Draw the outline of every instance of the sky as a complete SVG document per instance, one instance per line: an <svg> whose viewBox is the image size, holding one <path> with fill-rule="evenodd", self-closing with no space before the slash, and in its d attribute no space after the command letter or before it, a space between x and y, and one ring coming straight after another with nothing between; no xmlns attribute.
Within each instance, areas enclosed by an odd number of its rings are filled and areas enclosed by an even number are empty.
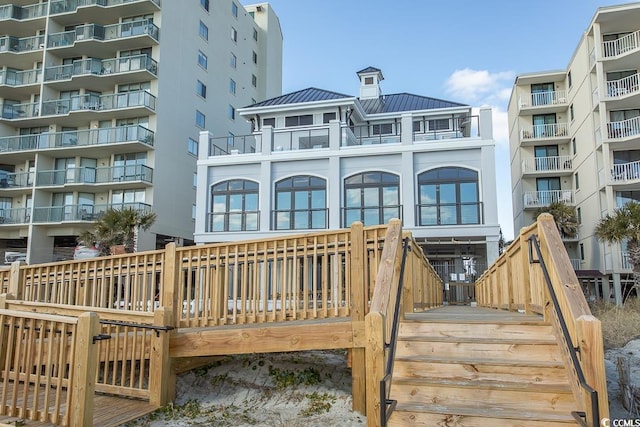
<svg viewBox="0 0 640 427"><path fill-rule="evenodd" d="M283 34L283 93L314 87L357 96L360 83L355 73L369 65L381 69L385 78L380 85L384 94L406 92L468 104L473 107L492 106L494 138L496 143L496 169L499 222L505 239L510 240L514 237L510 179L507 121L507 105L516 76L524 73L555 70L565 70L584 32L588 27L598 7L625 3L621 1L593 0L539 0L532 2L517 0L459 0L455 2L422 0L269 0L279 18ZM259 2L243 0L243 5Z"/></svg>

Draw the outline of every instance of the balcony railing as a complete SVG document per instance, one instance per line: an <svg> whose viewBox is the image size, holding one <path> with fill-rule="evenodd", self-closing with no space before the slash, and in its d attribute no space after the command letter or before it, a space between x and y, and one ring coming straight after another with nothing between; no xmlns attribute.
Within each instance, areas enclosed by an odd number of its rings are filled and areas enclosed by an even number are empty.
<svg viewBox="0 0 640 427"><path fill-rule="evenodd" d="M47 2L43 3L39 3L25 6L19 6L10 4L8 5L0 6L0 21L9 19L20 20L24 20L40 18L46 16L47 10Z"/></svg>
<svg viewBox="0 0 640 427"><path fill-rule="evenodd" d="M35 36L20 38L15 37L11 36L0 37L0 52L16 52L14 53L28 52L45 48L44 47L44 36Z"/></svg>
<svg viewBox="0 0 640 427"><path fill-rule="evenodd" d="M611 98L623 96L629 94L638 92L640 88L639 81L639 74L637 73L618 80L612 80L606 82L607 90L607 96Z"/></svg>
<svg viewBox="0 0 640 427"><path fill-rule="evenodd" d="M421 130L416 130L412 131L412 138L413 142L428 141L450 139L467 138L472 135L479 136L479 116L461 116L449 120L449 129L441 129L423 130L429 128L430 119L423 120L420 126ZM417 124L418 122L413 122Z"/></svg>
<svg viewBox="0 0 640 427"><path fill-rule="evenodd" d="M210 138L209 141L209 156L220 156L236 154L243 154L261 152L261 134L255 134L253 135L233 136Z"/></svg>
<svg viewBox="0 0 640 427"><path fill-rule="evenodd" d="M402 219L403 205L384 205L382 206L347 207L341 208L342 212L342 226L346 228L356 221L361 221L365 226L385 224L389 222L393 218Z"/></svg>
<svg viewBox="0 0 640 427"><path fill-rule="evenodd" d="M75 12L78 7L84 7L93 5L107 7L116 6L138 1L140 0L51 0L51 14L58 14L62 13ZM158 6L160 5L160 0L149 0Z"/></svg>
<svg viewBox="0 0 640 427"><path fill-rule="evenodd" d="M102 204L98 205L82 204L59 206L33 207L33 223L39 223L62 222L69 221L73 222L80 221L93 221L99 218L107 209L132 209L144 213L151 212L151 205L143 203L126 203L122 204Z"/></svg>
<svg viewBox="0 0 640 427"><path fill-rule="evenodd" d="M632 181L636 181L640 179L640 161L635 161L630 163L618 164L614 164L611 174L611 179L613 183L624 183Z"/></svg>
<svg viewBox="0 0 640 427"><path fill-rule="evenodd" d="M274 130L273 134L272 147L272 152L290 151L314 149L325 148L329 147L329 127L321 127L319 128L311 128L296 130Z"/></svg>
<svg viewBox="0 0 640 427"><path fill-rule="evenodd" d="M621 255L621 268L626 270L630 270L633 268L633 264L631 263L629 254L626 252L622 252Z"/></svg>
<svg viewBox="0 0 640 427"><path fill-rule="evenodd" d="M520 97L520 107L532 107L549 105L566 104L567 102L566 91L562 90L560 91L551 91L532 93L524 97Z"/></svg>
<svg viewBox="0 0 640 427"><path fill-rule="evenodd" d="M126 166L117 166L93 168L89 167L70 168L61 170L51 170L38 172L36 180L36 186L52 186L70 184L95 184L119 182L141 181L151 183L153 175L153 169L144 165L128 165Z"/></svg>
<svg viewBox="0 0 640 427"><path fill-rule="evenodd" d="M566 137L568 134L568 127L567 123L557 123L553 124L532 125L526 126L521 129L521 140L536 139L544 139L558 137Z"/></svg>
<svg viewBox="0 0 640 427"><path fill-rule="evenodd" d="M326 208L314 208L310 209L299 209L277 210L272 210L272 230L295 230L318 229L326 229L328 222L328 214L329 210Z"/></svg>
<svg viewBox="0 0 640 427"><path fill-rule="evenodd" d="M372 130L372 126L361 126L343 127L342 146L351 146L374 145L396 143L400 143L400 123L395 123L395 131L391 133L382 133L374 134Z"/></svg>
<svg viewBox="0 0 640 427"><path fill-rule="evenodd" d="M31 209L25 208L10 208L8 209L0 209L0 224L24 224L29 223L30 219L29 213Z"/></svg>
<svg viewBox="0 0 640 427"><path fill-rule="evenodd" d="M260 211L239 211L235 212L211 212L207 213L206 232L230 232L253 231L257 231L259 228L259 223Z"/></svg>
<svg viewBox="0 0 640 427"><path fill-rule="evenodd" d="M128 57L107 59L103 60L95 59L76 60L72 64L50 67L45 68L45 81L53 81L69 79L74 76L89 75L102 75L126 73L135 71L146 70L157 75L157 62L147 55L136 55Z"/></svg>
<svg viewBox="0 0 640 427"><path fill-rule="evenodd" d="M452 203L430 204L416 204L416 215L419 226L450 225L458 225L483 224L483 202L470 202L466 203Z"/></svg>
<svg viewBox="0 0 640 427"><path fill-rule="evenodd" d="M32 186L33 177L33 173L29 172L23 172L19 173L7 173L4 177L0 179L0 188L24 188Z"/></svg>
<svg viewBox="0 0 640 427"><path fill-rule="evenodd" d="M145 127L138 125L129 125L120 127L100 128L52 133L46 133L4 137L0 138L0 152L4 152L25 151L39 149L61 148L119 143L132 142L140 142L152 147L154 143L154 133Z"/></svg>
<svg viewBox="0 0 640 427"><path fill-rule="evenodd" d="M41 81L41 69L34 69L32 70L19 71L11 70L0 70L0 85L15 86L19 86L35 84Z"/></svg>
<svg viewBox="0 0 640 427"><path fill-rule="evenodd" d="M607 133L609 139L618 139L640 135L640 117L634 117L629 119L621 121L615 122L607 122Z"/></svg>
<svg viewBox="0 0 640 427"><path fill-rule="evenodd" d="M143 35L148 35L155 40L159 40L159 29L149 18L135 21L104 26L93 24L83 25L77 26L74 30L50 34L47 41L47 47L52 48L63 47L73 45L75 42L87 40L108 41Z"/></svg>
<svg viewBox="0 0 640 427"><path fill-rule="evenodd" d="M570 205L574 204L574 192L571 190L548 190L544 191L530 191L524 193L524 208L535 208L549 205L554 202L562 202Z"/></svg>
<svg viewBox="0 0 640 427"><path fill-rule="evenodd" d="M618 56L637 49L640 44L640 31L636 31L615 40L607 41L602 42L603 51L603 55L605 58Z"/></svg>
<svg viewBox="0 0 640 427"><path fill-rule="evenodd" d="M572 170L572 156L550 156L548 157L540 157L530 158L523 160L523 172L529 172L556 171L568 171Z"/></svg>
<svg viewBox="0 0 640 427"><path fill-rule="evenodd" d="M575 272L581 269L581 260L579 259L570 259L570 261Z"/></svg>

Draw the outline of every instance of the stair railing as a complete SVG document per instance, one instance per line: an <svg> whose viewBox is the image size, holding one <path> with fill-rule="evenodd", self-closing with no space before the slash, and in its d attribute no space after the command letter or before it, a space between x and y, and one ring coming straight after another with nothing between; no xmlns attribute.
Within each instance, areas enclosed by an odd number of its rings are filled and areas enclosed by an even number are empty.
<svg viewBox="0 0 640 427"><path fill-rule="evenodd" d="M392 328L389 342L385 342L384 346L388 353L388 357L386 365L385 375L380 382L380 412L381 426L385 427L391 415L397 404L397 400L390 399L390 388L392 379L398 330L401 311L401 298L403 290L403 285L407 254L411 249L409 242L409 237L403 238L403 250L398 281Z"/></svg>
<svg viewBox="0 0 640 427"><path fill-rule="evenodd" d="M579 385L586 393L590 400L591 411L590 424L588 421L586 412L582 411L572 411L572 415L580 425L584 427L600 425L600 418L598 402L598 392L588 384L586 380L579 360L577 354L581 349L578 347L574 347L564 316L555 291L546 265L544 261L536 235L532 235L528 238L529 252L529 264L537 263L541 267L546 285L553 304L554 312L556 316L562 332L562 339L571 359L572 366L577 376ZM535 249L537 258L534 258L533 249Z"/></svg>

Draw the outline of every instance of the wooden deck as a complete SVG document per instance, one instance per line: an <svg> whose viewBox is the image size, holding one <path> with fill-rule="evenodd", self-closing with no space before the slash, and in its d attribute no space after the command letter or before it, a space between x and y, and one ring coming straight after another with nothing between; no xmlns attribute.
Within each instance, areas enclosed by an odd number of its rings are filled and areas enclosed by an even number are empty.
<svg viewBox="0 0 640 427"><path fill-rule="evenodd" d="M148 414L158 409L149 403L150 402L134 399L116 397L96 394L94 399L93 426L98 427L113 427L135 420ZM52 423L27 420L24 420L20 417L12 417L0 415L0 426L8 426L13 427L17 425L38 427L55 426ZM20 424L15 424L17 420L22 420Z"/></svg>
<svg viewBox="0 0 640 427"><path fill-rule="evenodd" d="M407 319L431 321L432 322L457 320L469 323L486 323L494 320L504 322L514 321L515 322L539 322L543 321L543 316L534 314L526 314L482 307L474 307L466 305L451 305L435 308L427 311L409 314L404 315Z"/></svg>

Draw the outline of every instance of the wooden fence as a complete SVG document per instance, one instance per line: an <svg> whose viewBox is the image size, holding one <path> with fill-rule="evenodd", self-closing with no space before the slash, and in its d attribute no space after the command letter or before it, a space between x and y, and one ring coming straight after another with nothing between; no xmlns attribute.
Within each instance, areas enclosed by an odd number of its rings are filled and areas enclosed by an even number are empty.
<svg viewBox="0 0 640 427"><path fill-rule="evenodd" d="M581 410L586 413L589 424L593 413L588 392L580 384L578 370L582 371L588 385L597 391L600 418L608 418L609 414L604 361L604 353L600 321L592 315L557 228L552 216L543 213L533 225L522 229L519 236L484 274L480 278L476 283L476 294L478 305L492 308L542 314L546 320L552 323L556 335L563 344L563 360L568 369L572 389ZM545 277L543 266L545 266L560 310L556 310ZM537 262L537 256L529 240L532 237L538 240L543 263ZM570 347L579 354L578 367L574 363L570 353ZM562 323L565 323L569 338L565 341Z"/></svg>

